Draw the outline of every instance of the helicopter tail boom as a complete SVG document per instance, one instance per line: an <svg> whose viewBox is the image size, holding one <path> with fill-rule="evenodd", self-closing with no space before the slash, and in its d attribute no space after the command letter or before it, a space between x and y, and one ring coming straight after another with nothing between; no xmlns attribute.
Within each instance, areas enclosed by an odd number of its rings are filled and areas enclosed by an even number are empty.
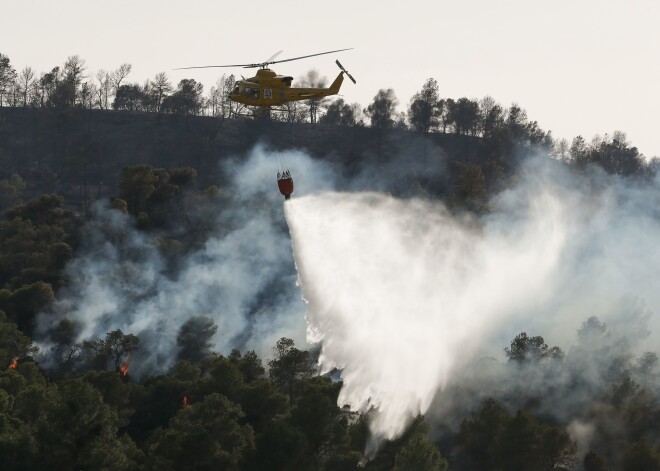
<svg viewBox="0 0 660 471"><path fill-rule="evenodd" d="M343 82L344 75L348 76L350 80L356 83L355 79L349 73L337 59L336 63L341 70L341 71L337 77L328 89L330 94L338 94L341 86Z"/></svg>
<svg viewBox="0 0 660 471"><path fill-rule="evenodd" d="M338 94L341 86L343 82L343 72L340 72L336 78L330 86L328 90L329 90L330 94Z"/></svg>

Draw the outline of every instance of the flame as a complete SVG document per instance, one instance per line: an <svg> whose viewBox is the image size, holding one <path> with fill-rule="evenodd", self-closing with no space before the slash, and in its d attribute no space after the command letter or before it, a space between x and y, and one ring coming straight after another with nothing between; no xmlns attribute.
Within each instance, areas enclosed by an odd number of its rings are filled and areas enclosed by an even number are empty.
<svg viewBox="0 0 660 471"><path fill-rule="evenodd" d="M16 369L18 365L18 363L19 357L15 357L11 362L8 367L8 369Z"/></svg>
<svg viewBox="0 0 660 471"><path fill-rule="evenodd" d="M182 399L182 407L185 408L189 407L190 406L189 401L188 395L184 395Z"/></svg>
<svg viewBox="0 0 660 471"><path fill-rule="evenodd" d="M129 362L131 354L131 352L129 351L123 363L120 368L120 373L123 378L127 375L129 368Z"/></svg>

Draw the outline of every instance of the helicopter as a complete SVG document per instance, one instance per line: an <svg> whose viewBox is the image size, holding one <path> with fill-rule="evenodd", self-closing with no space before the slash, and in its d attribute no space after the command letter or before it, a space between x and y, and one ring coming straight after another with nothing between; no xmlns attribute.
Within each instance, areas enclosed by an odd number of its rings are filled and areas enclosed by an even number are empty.
<svg viewBox="0 0 660 471"><path fill-rule="evenodd" d="M336 63L341 71L331 85L327 88L303 87L291 87L293 77L277 75L268 65L303 59L316 56L344 51L352 49L348 48L279 60L275 60L283 51L278 52L261 63L185 67L174 70L229 67L259 68L254 77L237 81L233 90L229 93L228 98L235 102L250 106L267 107L279 106L289 102L302 100L315 99L338 94L345 74L356 85L356 81L337 59Z"/></svg>

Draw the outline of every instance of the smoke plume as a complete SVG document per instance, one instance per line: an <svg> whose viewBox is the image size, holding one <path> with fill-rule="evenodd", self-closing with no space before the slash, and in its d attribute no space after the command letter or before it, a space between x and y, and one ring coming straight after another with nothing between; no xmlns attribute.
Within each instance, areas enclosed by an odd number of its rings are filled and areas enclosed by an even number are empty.
<svg viewBox="0 0 660 471"><path fill-rule="evenodd" d="M76 342L105 337L107 332L117 329L140 336L140 347L132 356L131 374L136 378L145 373L155 374L167 371L178 356L177 335L185 322L196 316L210 317L218 328L212 339L214 352L228 353L232 348L253 349L262 357L268 357L277 340L284 335L303 345L305 341L304 305L295 284L296 276L282 209L282 196L277 193L275 177L282 156L258 146L247 157L230 159L222 163L224 172L232 183L231 187L223 189L228 196L211 209L215 230L201 248L187 255L180 269L171 270L159 249L160 238L136 229L130 216L102 205L96 205L91 221L86 225L83 246L67 268L69 287L60 292L53 313L42 314L39 319L41 332L47 333L60 319L70 319L77 328ZM324 165L315 163L301 152L287 152L284 160L296 169L298 193L312 187L325 188L332 184L332 175ZM40 351L49 352L45 340Z"/></svg>

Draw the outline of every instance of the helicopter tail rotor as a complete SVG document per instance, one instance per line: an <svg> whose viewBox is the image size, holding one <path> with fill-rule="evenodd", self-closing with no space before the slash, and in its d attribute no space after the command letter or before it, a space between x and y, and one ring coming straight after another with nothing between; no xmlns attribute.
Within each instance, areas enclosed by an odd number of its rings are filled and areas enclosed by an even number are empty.
<svg viewBox="0 0 660 471"><path fill-rule="evenodd" d="M336 62L336 63L338 66L347 77L355 84L356 84L356 80L353 77L343 66L337 59Z"/></svg>

